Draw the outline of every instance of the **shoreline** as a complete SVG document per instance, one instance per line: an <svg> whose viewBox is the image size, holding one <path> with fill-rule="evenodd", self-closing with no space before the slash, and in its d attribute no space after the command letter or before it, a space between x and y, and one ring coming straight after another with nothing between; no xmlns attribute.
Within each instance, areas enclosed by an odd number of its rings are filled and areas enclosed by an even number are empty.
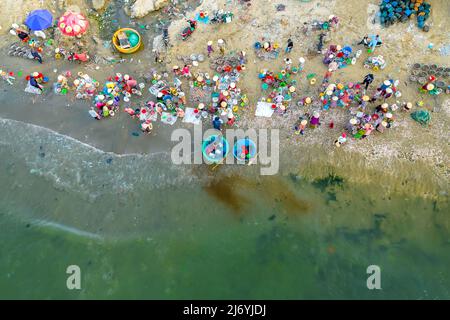
<svg viewBox="0 0 450 320"><path fill-rule="evenodd" d="M256 119L253 114L256 102L261 96L256 76L259 69L269 67L274 68L281 67L283 56L274 61L258 61L251 49L247 48L249 62L246 71L241 78L242 87L249 95L251 103L247 110L243 110L239 127L248 128L280 128L281 152L289 154L281 165L281 171L294 171L312 179L324 177L335 172L353 182L370 183L378 179L392 181L394 191L407 193L413 191L418 195L427 197L426 190L432 190L439 198L439 192L448 189L450 148L440 136L446 137L446 130L450 123L450 99L439 98L440 112L434 112L432 127L422 128L409 118L408 114L399 114L396 127L383 135L375 134L362 141L350 141L339 149L334 148L333 142L339 135L345 120L344 110L334 110L323 113L324 123L333 118L335 129L328 129L326 123L318 129L308 131L304 137L295 136L291 128L295 119L304 111L294 106L287 117L274 116L270 119ZM87 114L88 102L67 101L50 93L36 99L36 103L29 109L32 98L21 93L22 81L17 81L19 90L10 87L5 83L0 86L14 92L12 96L19 104L12 110L0 110L0 117L13 119L41 126L68 136L106 152L121 154L151 154L155 152L169 152L171 144L170 139L171 127L157 122L155 133L148 137L132 137L131 133L138 130L138 126L121 114L116 119L99 122L92 121ZM169 53L168 60L175 61L178 54L202 51L205 43L210 37L207 32L213 30L223 35L233 50L242 49L241 39L253 32L266 33L270 24L268 20L264 25L264 17L273 15L273 23L279 25L280 30L274 37L282 43L291 31L282 23L296 15L289 10L285 12L275 12L275 3L269 2L269 6L262 8L253 6L237 14L232 24L216 27L202 26L188 42L182 42L176 37L184 20L173 21L169 28L174 44ZM433 27L429 34L421 34L410 26L399 24L379 30L383 37L393 38L385 41L386 47L379 50L391 62L383 74L377 74L377 78L398 72L401 81L406 83L407 66L412 60L394 56L390 52L399 46L408 48L408 43L403 40L416 37L436 39L445 35L436 35L434 28L442 28L442 24ZM364 13L358 17L350 17L350 21L345 20L344 6L338 2L300 3L291 0L287 4L288 9L304 8L312 18L325 18L331 13L344 16L339 29L331 35L333 43L343 43L346 38L353 38L377 26L366 26L366 30L354 30L353 24L365 24L367 18ZM121 69L132 72L147 65L148 53L133 58L143 60L142 65L122 64L115 66L102 65L100 70L87 70L88 73L98 74L101 82L108 76ZM350 81L363 74L361 68L354 66L335 73L334 80ZM320 75L325 69L319 56L307 58L306 73L315 71ZM435 52L430 55L425 43L415 44L422 59L426 56L431 61L445 61ZM293 53L294 61L299 55L307 56L303 36L299 33ZM204 3L188 14L192 16L203 9L225 6L226 1L218 1L212 4ZM311 95L317 95L317 88L309 86L304 79L299 79L301 91ZM26 68L46 69L52 77L53 63L40 66L24 60ZM356 7L369 15L371 6L379 2L374 0L367 3L358 2ZM82 66L58 63L58 69L71 68L78 70ZM402 86L402 90L407 96L418 95L415 90ZM397 39L388 34L394 29L397 35L404 31L405 35ZM311 19L301 14L297 27L298 32L300 23ZM245 45L246 48L258 36L254 35ZM199 64L198 71L205 71L205 64ZM164 65L162 69L170 70L171 63ZM417 186L405 181L413 178ZM67 108L62 105L66 102L72 105ZM305 152L316 156L304 157ZM428 107L433 101L425 99ZM443 13L433 11L433 16ZM6 62L18 61L7 58ZM178 122L173 128L179 127ZM403 54L409 49L403 49Z"/></svg>

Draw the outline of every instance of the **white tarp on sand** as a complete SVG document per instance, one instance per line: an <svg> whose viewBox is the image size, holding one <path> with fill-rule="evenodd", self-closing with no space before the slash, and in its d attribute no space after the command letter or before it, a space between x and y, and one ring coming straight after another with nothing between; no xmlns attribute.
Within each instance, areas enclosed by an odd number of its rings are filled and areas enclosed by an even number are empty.
<svg viewBox="0 0 450 320"><path fill-rule="evenodd" d="M187 107L185 111L185 115L183 121L185 123L192 123L198 125L199 125L201 121L200 117L197 118L196 115L198 114L194 113L194 110L196 109Z"/></svg>
<svg viewBox="0 0 450 320"><path fill-rule="evenodd" d="M273 115L274 111L272 108L272 103L262 102L258 102L255 114L256 116L265 117L270 117Z"/></svg>

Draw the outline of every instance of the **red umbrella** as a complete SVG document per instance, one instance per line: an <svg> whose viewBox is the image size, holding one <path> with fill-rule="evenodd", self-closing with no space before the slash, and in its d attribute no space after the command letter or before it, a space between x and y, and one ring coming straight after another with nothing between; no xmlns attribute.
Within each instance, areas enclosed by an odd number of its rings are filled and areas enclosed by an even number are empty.
<svg viewBox="0 0 450 320"><path fill-rule="evenodd" d="M85 33L88 27L89 23L85 16L79 13L76 13L71 11L67 11L63 16L59 18L58 25L59 29L64 35L71 36L77 36Z"/></svg>

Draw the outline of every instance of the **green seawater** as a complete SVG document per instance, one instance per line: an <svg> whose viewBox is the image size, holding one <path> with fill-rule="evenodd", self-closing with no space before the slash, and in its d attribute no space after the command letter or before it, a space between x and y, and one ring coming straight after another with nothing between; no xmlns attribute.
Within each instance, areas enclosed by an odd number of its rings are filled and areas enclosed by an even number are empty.
<svg viewBox="0 0 450 320"><path fill-rule="evenodd" d="M2 147L0 213L0 299L45 299L450 299L450 242L448 224L448 200L436 201L383 195L377 188L361 190L338 177L334 177L308 182L295 175L251 179L232 177L208 188L199 182L169 187L149 192L143 187L112 198L104 194L91 202L68 187L56 187L54 182L29 170L18 153ZM381 290L369 290L366 285L368 265L378 265L381 270ZM81 270L81 290L68 290L66 268L70 265L78 265ZM238 200L232 204L215 192L217 187L229 184ZM44 158L53 156L48 150L44 157L37 144L34 151Z"/></svg>

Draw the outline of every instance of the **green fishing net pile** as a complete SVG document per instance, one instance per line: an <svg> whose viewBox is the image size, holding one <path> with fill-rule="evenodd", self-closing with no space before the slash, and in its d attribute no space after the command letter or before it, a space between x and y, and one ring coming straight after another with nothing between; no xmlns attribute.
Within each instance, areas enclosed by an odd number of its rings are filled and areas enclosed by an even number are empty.
<svg viewBox="0 0 450 320"><path fill-rule="evenodd" d="M418 110L412 113L411 114L412 119L416 121L422 125L428 125L431 120L431 115L429 111L421 109L422 110Z"/></svg>

